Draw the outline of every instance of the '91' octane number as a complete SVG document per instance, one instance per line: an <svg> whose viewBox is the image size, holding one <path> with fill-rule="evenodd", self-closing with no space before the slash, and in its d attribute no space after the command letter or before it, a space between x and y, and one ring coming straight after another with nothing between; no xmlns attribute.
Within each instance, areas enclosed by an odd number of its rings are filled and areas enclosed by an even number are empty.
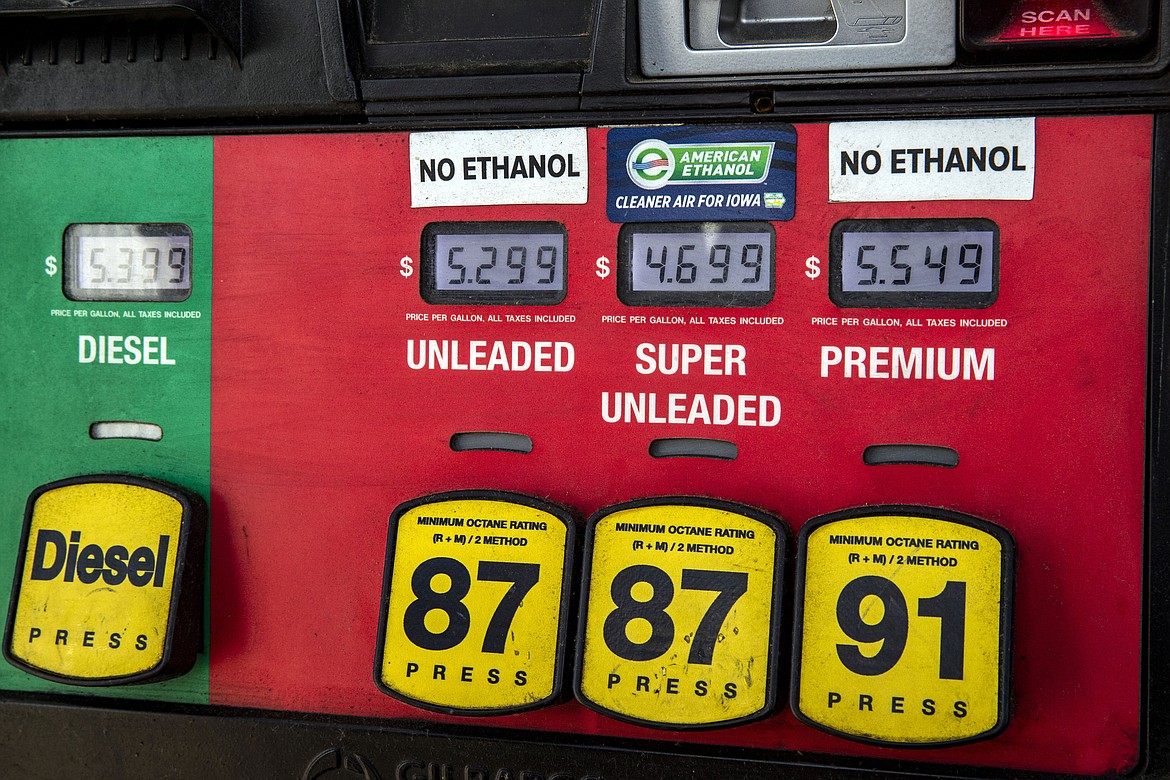
<svg viewBox="0 0 1170 780"><path fill-rule="evenodd" d="M800 531L793 652L792 707L795 715L806 723L839 736L873 744L929 746L956 745L993 736L1007 726L1014 542L1004 529L973 517L939 509L891 506L849 510L810 520ZM887 555L889 546L916 550L910 555Z"/></svg>

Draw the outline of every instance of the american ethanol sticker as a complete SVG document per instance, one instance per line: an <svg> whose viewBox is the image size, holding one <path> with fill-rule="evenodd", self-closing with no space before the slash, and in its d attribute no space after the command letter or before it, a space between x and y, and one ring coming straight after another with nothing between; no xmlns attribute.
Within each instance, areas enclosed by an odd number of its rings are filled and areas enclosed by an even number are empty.
<svg viewBox="0 0 1170 780"><path fill-rule="evenodd" d="M796 132L790 125L780 124L765 128L736 126L623 128L610 130L607 139L607 215L612 222L712 220L790 220L794 214L796 159Z"/></svg>

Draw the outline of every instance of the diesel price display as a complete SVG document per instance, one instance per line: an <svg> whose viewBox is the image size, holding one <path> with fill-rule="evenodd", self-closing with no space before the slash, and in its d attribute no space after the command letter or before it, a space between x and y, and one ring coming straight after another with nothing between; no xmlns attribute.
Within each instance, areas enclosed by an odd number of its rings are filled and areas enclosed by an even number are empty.
<svg viewBox="0 0 1170 780"><path fill-rule="evenodd" d="M192 236L190 228L182 224L122 224L118 223L96 224L73 223L65 229L63 241L63 290L68 299L80 301L114 301L175 302L185 300L191 293L191 258Z"/></svg>
<svg viewBox="0 0 1170 780"><path fill-rule="evenodd" d="M999 260L999 230L989 219L967 219L842 220L831 231L829 282L831 300L840 307L982 308L992 305L998 294Z"/></svg>
<svg viewBox="0 0 1170 780"><path fill-rule="evenodd" d="M619 231L618 272L618 297L626 305L683 306L763 306L773 299L775 273L775 232L771 224L764 222L704 222L695 223L627 224Z"/></svg>

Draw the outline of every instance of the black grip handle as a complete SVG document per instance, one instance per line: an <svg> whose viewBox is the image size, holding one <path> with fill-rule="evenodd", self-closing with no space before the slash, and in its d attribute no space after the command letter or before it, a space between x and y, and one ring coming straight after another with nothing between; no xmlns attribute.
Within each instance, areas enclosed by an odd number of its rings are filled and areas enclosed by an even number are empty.
<svg viewBox="0 0 1170 780"><path fill-rule="evenodd" d="M242 54L241 0L5 0L0 6L0 18L7 16L34 16L45 17L109 15L113 14L170 13L199 19L218 40L229 50L232 57L238 62Z"/></svg>

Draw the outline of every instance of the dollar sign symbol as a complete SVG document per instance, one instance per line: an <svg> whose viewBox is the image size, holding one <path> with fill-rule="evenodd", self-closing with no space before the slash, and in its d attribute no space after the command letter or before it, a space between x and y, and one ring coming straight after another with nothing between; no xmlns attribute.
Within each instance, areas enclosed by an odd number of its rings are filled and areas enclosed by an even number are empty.
<svg viewBox="0 0 1170 780"><path fill-rule="evenodd" d="M413 260L408 256L404 256L400 261L400 267L401 265L400 273L404 278L408 278L413 275L414 271L413 266Z"/></svg>
<svg viewBox="0 0 1170 780"><path fill-rule="evenodd" d="M805 273L810 280L815 280L820 276L821 272L819 265L819 259L814 256L810 256L805 263L807 269Z"/></svg>
<svg viewBox="0 0 1170 780"><path fill-rule="evenodd" d="M50 256L45 259L45 273L49 276L55 276L58 271L57 258Z"/></svg>
<svg viewBox="0 0 1170 780"><path fill-rule="evenodd" d="M607 257L603 256L597 259L596 264L596 274L601 279L605 279L610 275L609 260Z"/></svg>

